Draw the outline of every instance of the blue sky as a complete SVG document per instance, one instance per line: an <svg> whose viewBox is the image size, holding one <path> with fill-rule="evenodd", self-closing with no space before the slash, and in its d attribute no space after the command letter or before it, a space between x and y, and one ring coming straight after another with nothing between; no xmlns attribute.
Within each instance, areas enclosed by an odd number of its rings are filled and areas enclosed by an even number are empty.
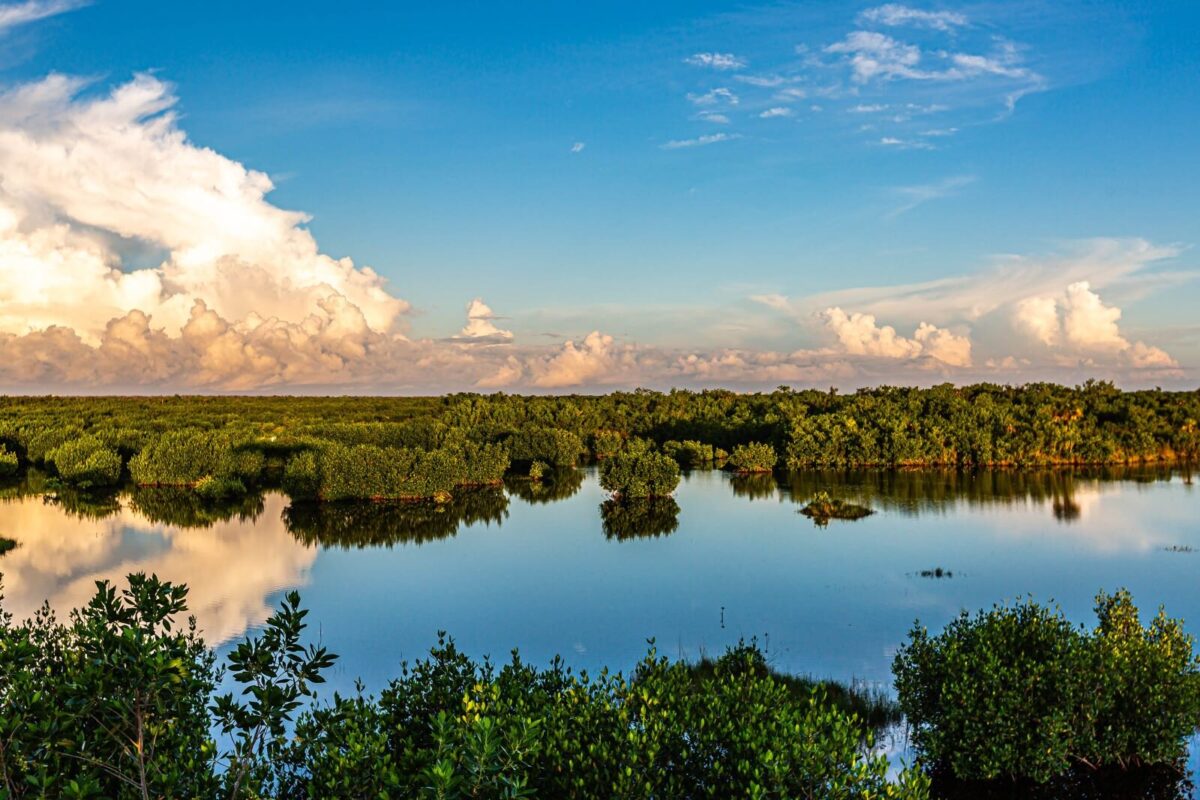
<svg viewBox="0 0 1200 800"><path fill-rule="evenodd" d="M414 341L454 338L473 297L487 301L478 319L513 337L487 340L487 369L516 358L515 386L539 386L539 370L523 362L562 355L534 352L599 331L619 347L656 349L636 371L607 368L579 382L542 381L541 387L657 382L654 368L699 348L703 360L729 349L839 363L811 380L862 383L914 375L913 380L1101 375L1133 383L1193 384L1200 353L1195 245L1200 239L1200 158L1196 158L1200 87L1194 32L1200 12L1190 3L603 3L317 4L46 2L0 3L0 85L12 90L58 74L82 79L69 100L77 107L147 73L167 87L187 142L272 177L271 206L304 211L321 253L372 267L407 305L386 327ZM122 271L151 267L175 245L46 201L71 224L117 231ZM922 321L971 342L971 358L933 358L914 336ZM1016 281L1028 282L1031 294L981 312L977 298ZM1046 333L1021 302L1056 297L1058 332ZM14 294L8 329L17 336L39 327ZM831 307L873 318L849 334L829 320ZM955 297L931 297L914 283L963 281ZM3 28L4 9L36 9L45 15ZM1099 333L1072 315L1097 296ZM1130 357L1135 343L1160 349L1170 359ZM450 371L445 388L472 383L474 373ZM237 322L218 302L193 292L225 319ZM64 316L89 346L100 341ZM1091 295L1066 289L1087 280ZM1119 335L1108 324L1119 307Z"/></svg>

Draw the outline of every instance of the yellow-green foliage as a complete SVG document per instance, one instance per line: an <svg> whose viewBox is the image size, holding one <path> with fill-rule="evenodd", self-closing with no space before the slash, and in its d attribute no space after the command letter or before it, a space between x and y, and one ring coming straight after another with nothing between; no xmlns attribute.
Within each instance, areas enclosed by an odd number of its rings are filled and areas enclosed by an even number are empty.
<svg viewBox="0 0 1200 800"><path fill-rule="evenodd" d="M448 494L464 480L466 472L461 456L441 450L427 452L403 448L383 448L370 445L347 446L331 443L320 446L315 455L317 498L324 501L363 499L411 499L434 498ZM308 469L306 463L293 465L293 481L298 480L301 468Z"/></svg>
<svg viewBox="0 0 1200 800"><path fill-rule="evenodd" d="M649 451L637 452L618 453L600 464L600 485L606 490L623 498L644 498L669 496L675 489L680 481L679 467L675 460L663 454Z"/></svg>
<svg viewBox="0 0 1200 800"><path fill-rule="evenodd" d="M17 473L19 468L19 463L17 455L8 451L3 445L0 445L0 478L11 477Z"/></svg>
<svg viewBox="0 0 1200 800"><path fill-rule="evenodd" d="M47 463L52 464L61 479L69 483L84 487L98 487L115 485L120 481L123 463L120 455L114 448L108 447L98 436L86 435L67 442L49 452L46 457Z"/></svg>
<svg viewBox="0 0 1200 800"><path fill-rule="evenodd" d="M534 461L542 461L554 467L566 467L575 466L586 450L582 440L578 435L569 431L557 428L534 426L519 430L509 436L506 442L512 461L524 464Z"/></svg>
<svg viewBox="0 0 1200 800"><path fill-rule="evenodd" d="M770 472L775 468L777 461L777 456L773 446L765 443L752 442L747 444L735 446L730 454L726 463L727 468L739 473L751 473Z"/></svg>
<svg viewBox="0 0 1200 800"><path fill-rule="evenodd" d="M130 462L130 473L137 484L147 486L198 486L203 481L220 481L222 486L228 488L236 481L244 484L254 482L263 468L264 459L262 454L253 450L236 448L231 435L191 429L168 432L150 441Z"/></svg>

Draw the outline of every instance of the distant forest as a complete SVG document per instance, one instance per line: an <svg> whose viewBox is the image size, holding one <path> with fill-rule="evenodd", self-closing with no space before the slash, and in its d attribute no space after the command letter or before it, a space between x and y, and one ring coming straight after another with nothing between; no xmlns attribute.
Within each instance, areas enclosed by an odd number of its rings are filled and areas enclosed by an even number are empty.
<svg viewBox="0 0 1200 800"><path fill-rule="evenodd" d="M295 500L443 499L466 487L494 485L515 474L536 481L548 471L594 462L626 460L611 471L616 495L625 487L673 488L668 460L684 469L722 466L746 473L820 467L1014 467L1190 461L1200 456L1200 392L1122 391L1107 382L1089 382L1075 389L1051 384L938 386L926 389L883 387L853 392L780 389L768 393L742 394L724 390L656 392L641 390L597 396L535 396L457 394L440 397L0 397L0 479L36 466L67 486L94 488L124 484L183 487L214 498L237 496L257 488L280 487Z"/></svg>

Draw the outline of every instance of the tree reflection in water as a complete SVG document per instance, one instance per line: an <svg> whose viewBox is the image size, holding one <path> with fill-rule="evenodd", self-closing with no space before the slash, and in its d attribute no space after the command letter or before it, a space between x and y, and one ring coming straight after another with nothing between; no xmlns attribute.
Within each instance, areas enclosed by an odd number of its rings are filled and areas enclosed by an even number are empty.
<svg viewBox="0 0 1200 800"><path fill-rule="evenodd" d="M290 533L302 543L349 549L400 544L417 544L453 537L463 525L502 523L508 516L508 498L504 491L496 488L481 488L457 492L450 502L439 504L428 502L292 503L283 511L283 520Z"/></svg>
<svg viewBox="0 0 1200 800"><path fill-rule="evenodd" d="M622 500L610 499L600 505L604 534L608 539L625 540L666 536L676 531L679 525L678 516L680 508L677 502L671 496L661 498L637 498Z"/></svg>
<svg viewBox="0 0 1200 800"><path fill-rule="evenodd" d="M216 524L235 520L241 522L254 522L264 511L264 497L262 493L254 493L239 497L224 499L211 499L202 497L190 489L167 487L132 487L129 491L129 502L131 510L142 515L150 522L186 528L208 528Z"/></svg>
<svg viewBox="0 0 1200 800"><path fill-rule="evenodd" d="M766 499L773 499L777 496L778 486L775 476L771 473L750 473L731 476L730 484L735 496L745 497L751 500Z"/></svg>
<svg viewBox="0 0 1200 800"><path fill-rule="evenodd" d="M581 469L567 468L547 471L541 480L535 481L522 477L511 477L505 480L505 487L509 493L530 504L544 504L569 499L581 489L584 479L584 473Z"/></svg>
<svg viewBox="0 0 1200 800"><path fill-rule="evenodd" d="M1149 483L1172 480L1173 468L1164 466L1113 467L1100 468L1016 469L990 469L971 471L946 469L838 470L809 470L788 472L780 480L796 502L803 502L818 491L835 488L840 496L869 507L910 515L942 512L953 503L965 503L970 506L1017 506L1032 502L1049 506L1055 519L1067 524L1081 519L1082 508L1077 495L1091 491L1099 484L1127 481ZM734 493L742 494L735 484Z"/></svg>

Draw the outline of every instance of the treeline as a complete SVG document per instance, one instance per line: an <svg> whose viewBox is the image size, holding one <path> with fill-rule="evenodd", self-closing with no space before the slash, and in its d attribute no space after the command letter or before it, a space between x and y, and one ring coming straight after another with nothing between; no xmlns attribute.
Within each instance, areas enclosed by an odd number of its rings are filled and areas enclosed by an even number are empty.
<svg viewBox="0 0 1200 800"><path fill-rule="evenodd" d="M101 581L92 600L61 623L47 612L18 623L0 613L0 796L87 798L548 798L664 800L729 797L923 800L933 797L1112 798L1183 798L1188 788L1184 768L1189 738L1200 721L1200 661L1180 622L1161 613L1145 626L1127 592L1098 596L1096 629L1086 630L1067 622L1058 611L1027 602L963 616L934 637L917 625L894 660L898 705L836 686L776 674L753 643L732 648L721 658L694 664L668 661L652 650L630 673L575 673L557 659L546 668L525 664L516 653L503 665L471 660L445 638L374 696L364 692L314 699L336 655L307 642L305 612L292 592L258 632L230 649L225 667L230 693L215 696L222 671L193 626L185 624L187 589L135 574L124 590ZM872 745L878 730L900 722L904 711L918 761L897 773Z"/></svg>
<svg viewBox="0 0 1200 800"><path fill-rule="evenodd" d="M570 468L583 461L610 462L606 488L624 498L668 495L678 480L678 470L721 466L745 474L788 468L941 466L954 467L1120 464L1193 460L1200 456L1200 392L1121 391L1107 383L1090 382L1074 389L1042 383L1016 387L986 384L919 389L884 387L850 394L782 389L769 393L639 391L598 396L537 397L463 394L434 398L0 398L0 479L30 464L46 468L67 484L89 487L114 486L127 479L138 485L184 487L209 496L232 496L263 486L279 487L301 500L446 498L464 487L498 485L507 474L539 480L548 470Z"/></svg>

